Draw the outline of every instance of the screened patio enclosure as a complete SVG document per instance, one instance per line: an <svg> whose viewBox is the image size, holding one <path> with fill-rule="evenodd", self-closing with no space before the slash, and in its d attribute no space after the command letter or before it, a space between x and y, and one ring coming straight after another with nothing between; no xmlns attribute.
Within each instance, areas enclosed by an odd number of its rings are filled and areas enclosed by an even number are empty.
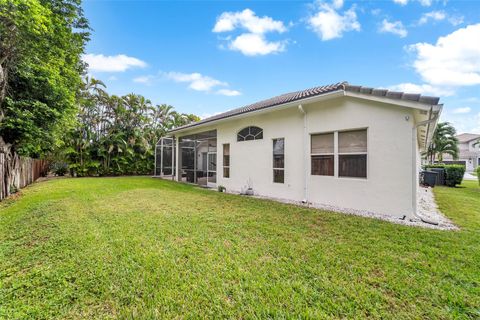
<svg viewBox="0 0 480 320"><path fill-rule="evenodd" d="M175 165L176 149L175 142L174 138L170 137L165 137L160 139L157 143L155 153L155 172L154 176L165 177L169 177L173 178L175 173Z"/></svg>
<svg viewBox="0 0 480 320"><path fill-rule="evenodd" d="M176 140L171 137L161 138L157 143L155 155L155 176L164 177L170 177L173 179L176 174L177 181L192 183L207 187L216 187L217 161L217 135L216 130L180 137L178 143L179 150L178 155L179 158L177 163ZM178 170L175 169L178 163Z"/></svg>
<svg viewBox="0 0 480 320"><path fill-rule="evenodd" d="M178 180L183 182L194 183L202 186L211 187L215 187L216 183L217 161L216 153L217 151L217 135L216 130L213 130L179 138L179 158L178 165L180 169L178 173Z"/></svg>

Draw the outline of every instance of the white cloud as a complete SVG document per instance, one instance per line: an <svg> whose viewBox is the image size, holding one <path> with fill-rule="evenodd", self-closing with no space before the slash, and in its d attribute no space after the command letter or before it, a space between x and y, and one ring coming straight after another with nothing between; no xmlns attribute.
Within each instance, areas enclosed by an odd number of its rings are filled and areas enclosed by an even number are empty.
<svg viewBox="0 0 480 320"><path fill-rule="evenodd" d="M204 113L199 116L201 120L215 116L224 112L216 112L214 113Z"/></svg>
<svg viewBox="0 0 480 320"><path fill-rule="evenodd" d="M469 107L459 107L461 108L457 108L452 111L452 113L457 114L463 114L471 112L471 108Z"/></svg>
<svg viewBox="0 0 480 320"><path fill-rule="evenodd" d="M83 59L89 66L88 68L90 72L123 72L131 68L143 68L147 66L145 62L139 59L122 54L117 55L113 56L106 56L102 54L84 54Z"/></svg>
<svg viewBox="0 0 480 320"><path fill-rule="evenodd" d="M344 1L342 0L333 0L332 2L332 6L336 9L341 9L343 7L344 3Z"/></svg>
<svg viewBox="0 0 480 320"><path fill-rule="evenodd" d="M331 4L320 2L318 5L317 12L307 20L308 26L324 41L342 37L344 32L353 31L360 31L361 27L360 23L358 22L354 6L340 14L338 11L343 5L343 1L335 1Z"/></svg>
<svg viewBox="0 0 480 320"><path fill-rule="evenodd" d="M229 89L229 84L227 83L199 73L192 73L170 72L161 72L160 76L178 83L186 83L190 89L197 91L209 93L214 93L219 95L230 96L236 96L241 95L241 92L237 90Z"/></svg>
<svg viewBox="0 0 480 320"><path fill-rule="evenodd" d="M390 87L387 89L394 91L399 91L409 93L417 93L426 95L439 96L450 96L455 93L453 89L444 87L439 87L433 86L429 84L423 84L405 83L401 83Z"/></svg>
<svg viewBox="0 0 480 320"><path fill-rule="evenodd" d="M228 48L234 51L239 51L245 55L249 56L262 55L266 55L272 53L284 51L286 45L285 41L271 42L267 41L263 35L259 34L250 33L246 33L240 35L230 42Z"/></svg>
<svg viewBox="0 0 480 320"><path fill-rule="evenodd" d="M205 76L199 73L191 73L189 74L177 72L166 72L166 77L176 82L181 82L188 83L189 87L190 88L197 91L210 91L213 87L220 86L226 86L226 83L210 77L209 76Z"/></svg>
<svg viewBox="0 0 480 320"><path fill-rule="evenodd" d="M418 1L422 6L427 7L431 6L433 2L433 0L418 0ZM393 2L402 6L404 6L411 2L410 0L393 0Z"/></svg>
<svg viewBox="0 0 480 320"><path fill-rule="evenodd" d="M463 23L464 21L464 17L459 15L455 16L450 16L448 19L448 20L453 26L457 26Z"/></svg>
<svg viewBox="0 0 480 320"><path fill-rule="evenodd" d="M471 113L467 114L462 114L448 113L448 109L444 111L446 112L442 112L441 121L446 121L451 122L456 129L458 133L480 133L480 113L472 114Z"/></svg>
<svg viewBox="0 0 480 320"><path fill-rule="evenodd" d="M445 20L447 21L454 26L456 26L463 23L464 19L464 17L459 15L452 16L448 14L444 11L443 10L439 10L437 11L433 11L425 13L422 15L418 22L418 25L423 25L429 22L430 21L441 21Z"/></svg>
<svg viewBox="0 0 480 320"><path fill-rule="evenodd" d="M419 0L420 4L423 6L427 6L427 7L432 5L432 0Z"/></svg>
<svg viewBox="0 0 480 320"><path fill-rule="evenodd" d="M272 18L267 16L261 17L256 16L255 12L249 9L246 9L240 12L224 12L219 16L213 29L213 32L226 32L235 30L237 28L242 28L247 30L248 32L258 34L264 34L270 32L285 32L287 29L282 21L273 20Z"/></svg>
<svg viewBox="0 0 480 320"><path fill-rule="evenodd" d="M390 87L394 90L416 93L420 93L438 96L454 96L458 88L468 86L476 86L480 85L480 47L477 40L480 39L480 24L475 24L457 30L445 36L439 38L435 44L423 43L418 43L408 46L407 50L415 55L415 59L413 65L415 72L420 76L424 84L403 83Z"/></svg>
<svg viewBox="0 0 480 320"><path fill-rule="evenodd" d="M225 39L228 43L227 48L234 51L238 51L248 56L263 55L284 51L286 46L286 41L269 41L266 37L267 33L275 32L282 33L288 30L282 21L275 20L267 16L259 17L251 9L247 9L237 12L223 12L218 18L212 31L216 33L228 32L232 32L239 29L246 31L235 37L230 36Z"/></svg>
<svg viewBox="0 0 480 320"><path fill-rule="evenodd" d="M462 99L462 101L468 102L471 103L480 103L480 98L478 97L470 97Z"/></svg>
<svg viewBox="0 0 480 320"><path fill-rule="evenodd" d="M220 95L231 96L237 96L241 95L241 92L236 90L226 89L221 89L216 92L216 93Z"/></svg>
<svg viewBox="0 0 480 320"><path fill-rule="evenodd" d="M151 84L151 83L154 78L154 76L148 75L146 76L140 76L133 79L134 82L138 83L147 84L147 85Z"/></svg>
<svg viewBox="0 0 480 320"><path fill-rule="evenodd" d="M384 19L381 24L379 30L379 32L386 33L391 33L397 35L402 38L406 37L408 33L404 26L402 22L400 21L389 22L388 20Z"/></svg>
<svg viewBox="0 0 480 320"><path fill-rule="evenodd" d="M429 20L438 21L444 20L447 16L445 12L443 11L433 11L425 13L424 13L419 20L418 23L420 25L426 24Z"/></svg>
<svg viewBox="0 0 480 320"><path fill-rule="evenodd" d="M476 85L480 85L480 47L478 40L480 37L480 24L476 24L461 28L444 37L440 37L435 44L423 43L418 43L407 47L410 51L416 54L416 58L413 64L416 72L421 76L424 81L430 84L438 86L450 86L454 87Z"/></svg>

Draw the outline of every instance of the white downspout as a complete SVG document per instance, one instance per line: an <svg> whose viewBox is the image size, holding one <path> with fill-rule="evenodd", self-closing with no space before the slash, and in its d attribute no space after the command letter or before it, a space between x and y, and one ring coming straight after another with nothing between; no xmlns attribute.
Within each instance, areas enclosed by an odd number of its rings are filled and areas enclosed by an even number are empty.
<svg viewBox="0 0 480 320"><path fill-rule="evenodd" d="M429 119L424 121L420 122L412 127L412 161L414 174L412 178L413 181L412 186L412 203L413 215L417 218L424 222L429 224L438 225L438 222L429 220L419 216L417 213L417 174L418 176L417 167L417 163L416 158L417 154L416 149L417 139L417 135L416 131L419 126L429 125L433 122L437 121L439 116L439 115L434 116L436 117L431 118L431 110ZM426 134L428 137L428 130ZM429 146L424 146L427 147Z"/></svg>
<svg viewBox="0 0 480 320"><path fill-rule="evenodd" d="M307 154L308 150L308 140L307 119L307 114L302 105L298 105L298 107L299 111L303 114L303 118L304 122L303 127L303 144L304 168L304 199L301 201L304 203L308 203L308 174L307 170L308 164L308 158Z"/></svg>

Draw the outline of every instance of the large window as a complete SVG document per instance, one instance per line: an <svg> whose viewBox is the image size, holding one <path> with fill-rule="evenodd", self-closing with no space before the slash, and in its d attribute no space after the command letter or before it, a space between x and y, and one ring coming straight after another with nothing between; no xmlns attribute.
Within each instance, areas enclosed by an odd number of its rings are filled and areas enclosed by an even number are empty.
<svg viewBox="0 0 480 320"><path fill-rule="evenodd" d="M317 134L311 136L311 174L315 175L334 176L334 133L326 133L324 134Z"/></svg>
<svg viewBox="0 0 480 320"><path fill-rule="evenodd" d="M284 149L284 138L280 138L278 139L273 139L273 182L278 183L284 183L284 160L285 156Z"/></svg>
<svg viewBox="0 0 480 320"><path fill-rule="evenodd" d="M356 130L354 131L338 132L338 152L339 170L338 175L341 177L358 177L367 178L367 130Z"/></svg>
<svg viewBox="0 0 480 320"><path fill-rule="evenodd" d="M263 129L260 128L255 126L250 126L245 128L238 132L237 137L237 141L243 141L254 140L263 139Z"/></svg>
<svg viewBox="0 0 480 320"><path fill-rule="evenodd" d="M337 176L335 168L337 168L338 177L367 178L367 129L360 130L344 131L319 134L315 134L311 136L311 175Z"/></svg>
<svg viewBox="0 0 480 320"><path fill-rule="evenodd" d="M223 144L223 177L225 178L229 178L230 176L230 144Z"/></svg>

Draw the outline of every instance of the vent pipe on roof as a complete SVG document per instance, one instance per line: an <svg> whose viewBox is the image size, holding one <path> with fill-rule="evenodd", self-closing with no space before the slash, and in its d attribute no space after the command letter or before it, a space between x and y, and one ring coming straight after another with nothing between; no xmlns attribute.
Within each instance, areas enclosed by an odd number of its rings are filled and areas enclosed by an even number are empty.
<svg viewBox="0 0 480 320"><path fill-rule="evenodd" d="M307 114L302 105L300 104L298 105L298 109L303 115L303 141L304 147L303 145L304 165L304 198L302 202L304 203L308 203L308 175L307 171L308 161L307 155L308 151L308 140L307 119Z"/></svg>

